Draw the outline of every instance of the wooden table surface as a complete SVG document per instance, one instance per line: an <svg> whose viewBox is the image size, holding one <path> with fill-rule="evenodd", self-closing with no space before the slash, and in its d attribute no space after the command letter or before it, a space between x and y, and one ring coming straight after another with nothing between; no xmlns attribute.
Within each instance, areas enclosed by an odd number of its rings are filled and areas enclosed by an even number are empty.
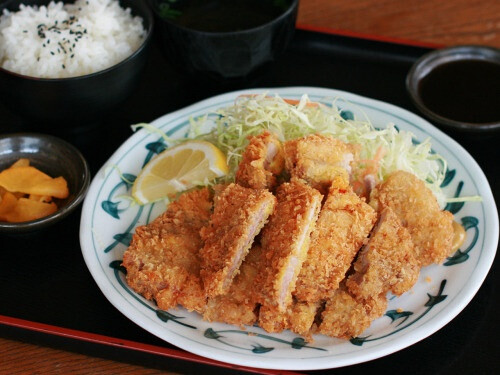
<svg viewBox="0 0 500 375"><path fill-rule="evenodd" d="M354 1L336 0L301 0L297 24L301 27L330 30L343 34L391 41L422 44L432 46L447 46L461 44L479 44L500 47L500 0L444 0L440 1L430 0L358 0ZM106 374L164 374L170 372L156 370L45 347L8 339L0 338L0 374L87 374L91 373Z"/></svg>
<svg viewBox="0 0 500 375"><path fill-rule="evenodd" d="M500 47L500 2L496 0L443 0L439 1L429 0L359 0L353 1L331 0L301 0L298 19L298 25L313 25L317 27L332 29L338 32L365 37L376 36L380 39L407 42L417 42L431 45L448 46L462 44L476 44Z"/></svg>

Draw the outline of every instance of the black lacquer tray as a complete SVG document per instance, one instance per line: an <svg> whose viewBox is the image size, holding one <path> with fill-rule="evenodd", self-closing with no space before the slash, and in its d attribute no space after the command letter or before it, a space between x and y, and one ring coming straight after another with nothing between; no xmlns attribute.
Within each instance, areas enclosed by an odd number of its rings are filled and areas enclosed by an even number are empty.
<svg viewBox="0 0 500 375"><path fill-rule="evenodd" d="M187 353L153 336L130 321L114 308L102 294L90 274L83 260L78 237L80 214L78 210L63 222L46 231L22 236L0 236L0 336L151 367L184 373L232 373L246 371L261 373L281 373L285 372L258 370L224 364ZM222 81L209 77L188 77L174 70L160 51L157 43L153 46L143 79L137 91L117 110L99 120L88 129L63 131L52 128L38 128L36 124L25 122L11 113L0 103L0 132L36 131L54 134L69 141L81 150L87 159L94 174L117 148L132 134L131 124L151 121L169 112L217 94L240 89L259 87L314 86L339 89L394 104L419 114L405 91L405 77L411 66L428 48L410 45L382 42L298 29L292 44L284 56L242 80ZM340 374L365 371L395 371L410 374L471 374L499 372L498 349L500 299L498 295L498 264L494 264L477 294L464 310L447 325L426 339L391 355L369 362L348 367L311 372ZM477 135L446 132L472 154L487 176L497 202L500 194L499 167L499 134Z"/></svg>

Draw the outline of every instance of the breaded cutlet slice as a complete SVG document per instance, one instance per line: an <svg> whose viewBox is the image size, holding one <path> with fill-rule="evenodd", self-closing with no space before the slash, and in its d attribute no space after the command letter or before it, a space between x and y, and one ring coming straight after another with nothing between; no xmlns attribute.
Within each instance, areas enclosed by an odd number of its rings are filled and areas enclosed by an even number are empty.
<svg viewBox="0 0 500 375"><path fill-rule="evenodd" d="M370 205L380 213L384 208L390 207L398 217L404 227L408 229L415 247L415 253L422 267L435 263L441 263L452 251L452 244L454 232L453 225L453 216L450 212L441 210L437 201L431 190L425 186L424 182L411 173L403 171L395 171L384 182L377 185L370 195Z"/></svg>
<svg viewBox="0 0 500 375"><path fill-rule="evenodd" d="M351 293L358 298L366 299L372 296L391 291L394 295L400 295L412 288L418 279L420 269L420 265L414 254L414 246L409 233L401 224L395 213L388 207L382 211L378 223L374 229L367 244L359 253L354 265L354 273L347 278L346 286Z"/></svg>
<svg viewBox="0 0 500 375"><path fill-rule="evenodd" d="M255 286L254 282L257 275L261 270L261 265L263 261L262 252L262 248L258 245L254 245L250 250L247 256L240 267L240 272L235 278L226 294L207 299L207 304L203 314L203 319L210 321L225 322L223 323L234 324L239 326L255 324L257 318L257 302L254 298L255 294L253 290Z"/></svg>
<svg viewBox="0 0 500 375"><path fill-rule="evenodd" d="M322 195L316 190L297 180L292 181L281 185L277 189L276 194L278 201L275 211L271 216L269 222L263 230L261 237L261 244L267 261L257 281L260 291L261 304L276 308L283 313L292 301L292 292L295 288L297 278L308 252L310 241L310 235L314 228L321 207Z"/></svg>
<svg viewBox="0 0 500 375"><path fill-rule="evenodd" d="M284 157L283 148L281 143L276 135L268 131L265 131L259 135L249 137L249 143L244 151L235 176L235 182L240 185L245 187L257 189L266 189L273 190L277 183L276 176L280 174L284 167Z"/></svg>
<svg viewBox="0 0 500 375"><path fill-rule="evenodd" d="M357 299L348 292L342 285L326 303L324 311L321 314L321 324L320 322L318 333L337 338L348 339L358 336L369 327L374 320L380 317L385 313L387 306L387 299L385 294L376 295L372 296L365 300L361 299Z"/></svg>
<svg viewBox="0 0 500 375"><path fill-rule="evenodd" d="M311 303L307 302L301 302L294 300L288 307L285 312L281 312L274 306L269 306L263 305L260 307L258 325L266 331L272 333L279 333L286 329L303 336L305 340L309 342L312 341L312 326L313 326L320 303L318 302Z"/></svg>
<svg viewBox="0 0 500 375"><path fill-rule="evenodd" d="M316 134L312 134L306 136L288 141L284 143L285 160L285 168L292 177L302 179L325 195L326 194L335 176L341 175L348 180L351 172L351 162L358 158L358 149L355 145L347 144L337 139L330 135Z"/></svg>
<svg viewBox="0 0 500 375"><path fill-rule="evenodd" d="M123 264L127 271L126 281L131 288L148 299L155 300L159 308L165 310L175 307L180 303L189 310L202 311L206 301L199 273L200 267L198 252L203 243L199 234L201 228L207 224L209 220L212 206L211 196L207 188L185 193L179 197L177 201L171 202L165 212L149 224L137 227L128 248L124 253Z"/></svg>
<svg viewBox="0 0 500 375"><path fill-rule="evenodd" d="M268 191L263 189L259 190L247 188L231 183L214 197L214 210L208 225L202 229L200 233L202 238L205 242L199 253L201 261L201 269L200 273L204 286L205 293L209 297L213 297L227 293L232 282L238 271L254 240L266 222L276 206L276 198Z"/></svg>
<svg viewBox="0 0 500 375"><path fill-rule="evenodd" d="M321 304L320 302L309 302L293 301L290 313L288 317L289 325L289 329L293 332L298 334L302 336L306 341L311 342L312 340L312 328L316 318L317 312Z"/></svg>
<svg viewBox="0 0 500 375"><path fill-rule="evenodd" d="M309 251L298 278L294 296L301 301L315 302L327 299L332 296L349 269L358 251L367 240L367 238L377 219L377 214L365 201L354 193L348 183L343 177L337 176L332 183L329 193L321 210L315 229L312 234Z"/></svg>

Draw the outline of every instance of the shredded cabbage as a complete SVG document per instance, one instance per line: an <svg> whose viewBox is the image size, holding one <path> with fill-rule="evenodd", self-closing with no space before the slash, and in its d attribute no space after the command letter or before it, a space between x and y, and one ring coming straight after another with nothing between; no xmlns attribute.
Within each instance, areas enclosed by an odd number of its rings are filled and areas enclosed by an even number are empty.
<svg viewBox="0 0 500 375"><path fill-rule="evenodd" d="M385 128L375 128L368 118L358 120L344 114L338 109L337 99L331 100L329 104L311 102L305 93L297 103L281 98L279 95L269 96L265 93L255 95L241 96L236 99L233 105L218 109L213 113L190 121L190 128L187 134L188 138L204 139L214 144L226 153L229 167L228 180L233 179L244 150L248 142L248 136L259 134L266 129L277 134L282 142L314 133L330 134L345 142L360 145L360 158L368 164L377 157L377 178L383 181L392 171L401 170L411 172L426 183L433 192L442 206L446 200L440 186L444 179L447 166L446 159L432 151L429 138L417 144L411 132L397 129L394 124L387 124Z"/></svg>

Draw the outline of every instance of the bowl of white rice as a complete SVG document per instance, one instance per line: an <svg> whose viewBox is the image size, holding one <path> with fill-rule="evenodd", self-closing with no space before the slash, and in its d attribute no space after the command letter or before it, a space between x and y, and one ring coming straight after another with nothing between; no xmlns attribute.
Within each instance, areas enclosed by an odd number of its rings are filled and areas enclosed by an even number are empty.
<svg viewBox="0 0 500 375"><path fill-rule="evenodd" d="M92 121L120 105L136 88L147 59L147 52L153 28L153 16L147 4L140 0L77 0L69 1L47 0L7 0L0 5L0 98L10 110L29 120L51 125L71 127L73 123L80 125L86 121Z"/></svg>

